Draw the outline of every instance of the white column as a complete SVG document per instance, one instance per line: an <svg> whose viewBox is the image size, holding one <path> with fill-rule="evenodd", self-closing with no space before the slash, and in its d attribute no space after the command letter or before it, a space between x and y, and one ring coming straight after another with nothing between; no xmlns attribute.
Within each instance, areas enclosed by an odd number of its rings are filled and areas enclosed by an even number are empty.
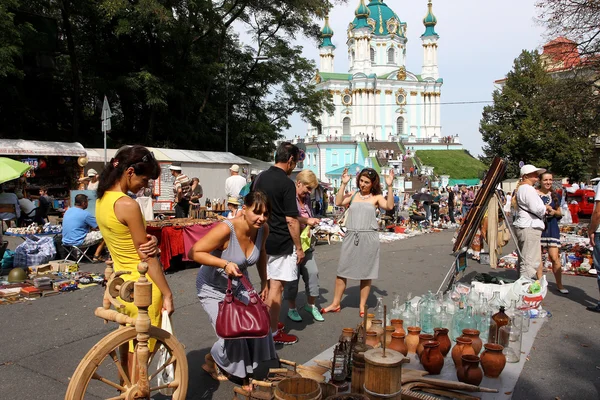
<svg viewBox="0 0 600 400"><path fill-rule="evenodd" d="M441 93L437 98L437 117L438 135L441 136Z"/></svg>

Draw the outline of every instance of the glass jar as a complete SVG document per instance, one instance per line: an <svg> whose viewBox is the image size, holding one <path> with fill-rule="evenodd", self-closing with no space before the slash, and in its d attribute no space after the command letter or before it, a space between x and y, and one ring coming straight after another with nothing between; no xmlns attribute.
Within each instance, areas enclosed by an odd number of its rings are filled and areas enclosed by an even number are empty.
<svg viewBox="0 0 600 400"><path fill-rule="evenodd" d="M422 329L422 333L427 334L434 334L433 327L434 329L433 319L436 314L435 310L436 304L435 298L431 292L429 292L420 303L420 325Z"/></svg>
<svg viewBox="0 0 600 400"><path fill-rule="evenodd" d="M522 332L520 328L514 325L509 320L508 324L503 326L498 329L498 343L504 346L503 353L505 356L507 362L516 363L520 361L521 352L522 336Z"/></svg>
<svg viewBox="0 0 600 400"><path fill-rule="evenodd" d="M375 309L374 308L375 319L382 320L383 322L384 316L384 311L383 298L380 296L376 296L377 300L377 303Z"/></svg>
<svg viewBox="0 0 600 400"><path fill-rule="evenodd" d="M434 329L437 328L443 328L450 329L450 328L452 324L452 317L447 311L447 306L443 305L441 308L440 312L435 315L433 321Z"/></svg>
<svg viewBox="0 0 600 400"><path fill-rule="evenodd" d="M488 301L489 306L493 309L494 313L498 312L501 306L506 307L506 305L504 301L500 298L500 291L494 291L493 294L492 298Z"/></svg>
<svg viewBox="0 0 600 400"><path fill-rule="evenodd" d="M404 309L401 313L400 320L401 318L404 322L404 326L408 327L409 326L417 326L416 316L412 309L412 306L410 301L406 301L404 305Z"/></svg>
<svg viewBox="0 0 600 400"><path fill-rule="evenodd" d="M460 299L458 302L458 306L452 320L452 325L450 331L450 337L452 341L453 341L462 334L460 327L462 320L465 316L466 312L466 298L465 294L461 294Z"/></svg>
<svg viewBox="0 0 600 400"><path fill-rule="evenodd" d="M517 303L517 307L518 311L521 313L522 323L522 327L521 325L522 332L527 332L529 331L530 323L530 319L529 306L524 302L522 294L520 297L519 295L519 300Z"/></svg>
<svg viewBox="0 0 600 400"><path fill-rule="evenodd" d="M459 324L458 329L460 333L459 336L461 335L463 330L466 329L477 329L477 323L475 318L473 315L473 309L471 305L468 305L465 312L464 316L461 320Z"/></svg>

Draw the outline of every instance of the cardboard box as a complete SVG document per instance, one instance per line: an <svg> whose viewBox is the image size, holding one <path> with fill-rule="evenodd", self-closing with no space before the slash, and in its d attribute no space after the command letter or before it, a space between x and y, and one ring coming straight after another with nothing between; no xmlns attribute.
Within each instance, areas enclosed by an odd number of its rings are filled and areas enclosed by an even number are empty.
<svg viewBox="0 0 600 400"><path fill-rule="evenodd" d="M30 266L29 269L30 270L32 274L41 274L48 273L52 271L52 268L51 264L42 264L40 265L34 266Z"/></svg>
<svg viewBox="0 0 600 400"><path fill-rule="evenodd" d="M52 271L57 272L71 272L70 270L76 268L78 269L77 263L73 261L57 260L53 261L49 261L52 268Z"/></svg>

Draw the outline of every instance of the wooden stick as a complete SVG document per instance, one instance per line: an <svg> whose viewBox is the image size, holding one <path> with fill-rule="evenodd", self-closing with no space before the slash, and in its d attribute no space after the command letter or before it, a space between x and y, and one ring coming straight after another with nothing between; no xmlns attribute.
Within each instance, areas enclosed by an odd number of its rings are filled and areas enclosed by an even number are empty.
<svg viewBox="0 0 600 400"><path fill-rule="evenodd" d="M383 349L383 353L382 357L385 358L386 358L386 322L387 306L385 305L382 307L384 308L383 323L383 344L382 342Z"/></svg>
<svg viewBox="0 0 600 400"><path fill-rule="evenodd" d="M480 397L475 396L471 396L460 392L450 390L446 390L431 388L422 388L421 391L434 394L451 398L461 400L480 400Z"/></svg>
<svg viewBox="0 0 600 400"><path fill-rule="evenodd" d="M366 336L367 328L368 310L368 306L366 305L364 306L363 317L363 325L364 331L363 340L363 344L366 344Z"/></svg>
<svg viewBox="0 0 600 400"><path fill-rule="evenodd" d="M419 377L421 378L408 379L405 383L413 382L417 382L430 384L439 387L472 392L477 392L498 393L498 389L492 389L464 383L460 382L445 380L429 378Z"/></svg>

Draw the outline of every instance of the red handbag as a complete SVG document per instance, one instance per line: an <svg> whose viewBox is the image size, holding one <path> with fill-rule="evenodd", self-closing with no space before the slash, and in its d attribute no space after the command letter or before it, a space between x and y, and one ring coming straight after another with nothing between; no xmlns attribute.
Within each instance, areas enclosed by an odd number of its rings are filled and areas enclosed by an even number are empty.
<svg viewBox="0 0 600 400"><path fill-rule="evenodd" d="M271 333L270 324L270 316L268 308L262 301L253 287L246 277L242 276L239 281L248 291L250 300L248 306L233 296L232 287L232 280L229 276L228 285L224 300L219 303L219 309L216 321L216 332L219 337L225 339L239 339L262 338Z"/></svg>

